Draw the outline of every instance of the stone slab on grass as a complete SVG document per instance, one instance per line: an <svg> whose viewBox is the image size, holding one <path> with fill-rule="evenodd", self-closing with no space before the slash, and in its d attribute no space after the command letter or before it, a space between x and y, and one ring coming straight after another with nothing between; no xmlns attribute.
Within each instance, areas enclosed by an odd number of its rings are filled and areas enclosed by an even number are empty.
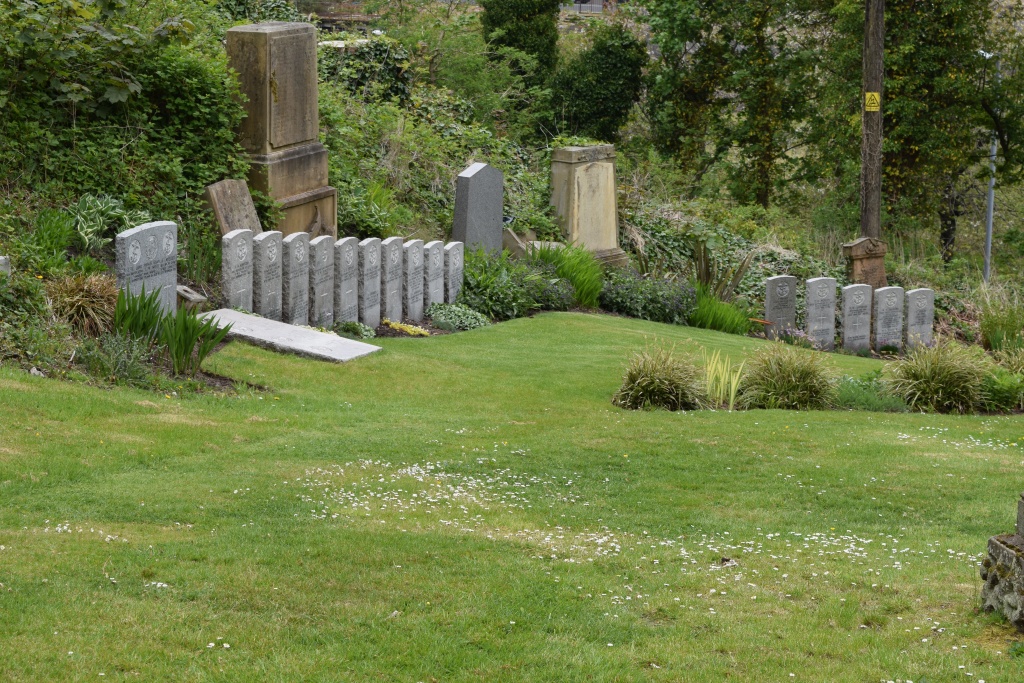
<svg viewBox="0 0 1024 683"><path fill-rule="evenodd" d="M258 346L281 352L332 362L345 362L379 351L380 347L344 338L337 335L288 324L228 309L220 309L205 315L214 317L223 324L231 323L232 327L228 337L243 340Z"/></svg>

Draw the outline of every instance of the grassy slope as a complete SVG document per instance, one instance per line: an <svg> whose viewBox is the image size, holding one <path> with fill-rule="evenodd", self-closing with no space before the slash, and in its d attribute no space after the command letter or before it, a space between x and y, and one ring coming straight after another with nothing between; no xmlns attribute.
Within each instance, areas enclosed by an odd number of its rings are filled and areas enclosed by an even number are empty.
<svg viewBox="0 0 1024 683"><path fill-rule="evenodd" d="M952 679L1020 680L1024 662L1006 655L1012 633L995 618L974 613L979 585L975 564L988 536L1011 528L1024 458L1021 419L844 413L626 413L609 405L627 354L651 338L710 346L740 357L759 341L608 317L554 314L448 337L383 341L385 351L352 364L332 367L232 343L211 362L218 372L273 387L270 394L187 398L62 384L0 369L0 679L17 681L146 679L205 680L805 680ZM876 361L834 356L844 371L856 374L878 367Z"/></svg>

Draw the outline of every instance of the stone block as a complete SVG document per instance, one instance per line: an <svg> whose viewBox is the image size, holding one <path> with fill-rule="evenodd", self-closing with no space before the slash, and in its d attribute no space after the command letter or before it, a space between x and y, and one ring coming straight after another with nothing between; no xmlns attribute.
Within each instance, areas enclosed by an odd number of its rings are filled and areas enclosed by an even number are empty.
<svg viewBox="0 0 1024 683"><path fill-rule="evenodd" d="M309 260L310 242L308 233L294 233L283 238L282 271L282 318L287 324L304 326L309 324Z"/></svg>
<svg viewBox="0 0 1024 683"><path fill-rule="evenodd" d="M620 248L618 238L617 189L614 145L600 145L591 147L570 147L553 150L551 166L552 203L567 242L582 246L598 255L602 262L620 263L625 255Z"/></svg>
<svg viewBox="0 0 1024 683"><path fill-rule="evenodd" d="M935 307L935 291L927 288L919 288L906 292L906 309L905 318L906 332L905 341L908 348L914 348L918 346L930 346L933 341L933 331Z"/></svg>
<svg viewBox="0 0 1024 683"><path fill-rule="evenodd" d="M506 227L502 234L502 246L504 250L509 252L514 258L523 258L526 254L528 250L527 244L510 228Z"/></svg>
<svg viewBox="0 0 1024 683"><path fill-rule="evenodd" d="M381 240L377 238L368 238L358 243L358 305L359 321L374 329L381 325Z"/></svg>
<svg viewBox="0 0 1024 683"><path fill-rule="evenodd" d="M903 347L904 299L904 289L900 287L883 287L874 291L873 308L874 319L873 323L875 341L874 347L877 352L886 347L891 347L901 351Z"/></svg>
<svg viewBox="0 0 1024 683"><path fill-rule="evenodd" d="M328 329L332 328L334 323L334 247L335 240L329 236L321 236L310 241L309 302L309 309L310 325Z"/></svg>
<svg viewBox="0 0 1024 683"><path fill-rule="evenodd" d="M444 269L445 303L456 303L458 295L462 289L464 266L464 245L460 242L452 242L444 246Z"/></svg>
<svg viewBox="0 0 1024 683"><path fill-rule="evenodd" d="M843 254L848 263L848 273L850 282L869 285L874 289L887 287L887 280L885 272L884 259L887 249L886 244L879 239L863 237L843 245Z"/></svg>
<svg viewBox="0 0 1024 683"><path fill-rule="evenodd" d="M381 317L397 322L402 320L402 281L403 259L403 240L399 237L391 237L381 241Z"/></svg>
<svg viewBox="0 0 1024 683"><path fill-rule="evenodd" d="M501 252L502 246L504 185L502 171L483 163L474 163L462 172L457 178L456 195L452 236L456 241L461 241L470 249L482 248L490 252Z"/></svg>
<svg viewBox="0 0 1024 683"><path fill-rule="evenodd" d="M276 321L283 320L283 235L278 231L268 231L255 236L253 240L254 264L254 285L253 290L254 312L268 319Z"/></svg>
<svg viewBox="0 0 1024 683"><path fill-rule="evenodd" d="M818 349L832 351L835 346L836 294L837 281L833 278L819 277L806 280L805 315L805 330L811 343Z"/></svg>
<svg viewBox="0 0 1024 683"><path fill-rule="evenodd" d="M844 349L855 353L871 349L871 323L872 289L870 285L862 284L855 284L843 287L842 304L843 325L842 330L842 344Z"/></svg>
<svg viewBox="0 0 1024 683"><path fill-rule="evenodd" d="M334 312L335 322L353 322L358 321L358 282L359 278L358 259L358 239L353 237L346 237L336 242L334 248Z"/></svg>
<svg viewBox="0 0 1024 683"><path fill-rule="evenodd" d="M10 257L6 256L0 256L0 275L10 276L12 272Z"/></svg>
<svg viewBox="0 0 1024 683"><path fill-rule="evenodd" d="M223 294L228 308L240 309L246 312L253 312L253 231L246 229L240 229L229 232L222 237L222 280Z"/></svg>
<svg viewBox="0 0 1024 683"><path fill-rule="evenodd" d="M444 303L444 243L440 241L432 241L424 244L424 309L435 303Z"/></svg>
<svg viewBox="0 0 1024 683"><path fill-rule="evenodd" d="M184 285L178 285L176 289L178 306L183 307L187 310L199 312L203 309L208 299L191 288Z"/></svg>
<svg viewBox="0 0 1024 683"><path fill-rule="evenodd" d="M403 261L403 309L405 317L412 322L419 322L423 320L424 306L424 246L422 240L411 240L403 245L404 256Z"/></svg>
<svg viewBox="0 0 1024 683"><path fill-rule="evenodd" d="M225 235L235 230L251 230L255 236L263 231L247 183L243 180L235 180L231 179L208 185L205 190L204 199L212 211L222 234Z"/></svg>
<svg viewBox="0 0 1024 683"><path fill-rule="evenodd" d="M118 234L115 239L117 284L119 288L138 296L144 289L147 294L159 290L161 308L167 312L177 312L177 225L168 221L158 221L141 225Z"/></svg>
<svg viewBox="0 0 1024 683"><path fill-rule="evenodd" d="M766 308L765 319L770 323L764 327L767 338L776 340L782 332L796 330L796 291L797 279L793 276L783 275L768 278L766 282Z"/></svg>
<svg viewBox="0 0 1024 683"><path fill-rule="evenodd" d="M252 188L263 192L276 201L285 201L292 197L328 186L328 152L320 142L311 142L299 146L266 154L252 155L249 176L249 182Z"/></svg>

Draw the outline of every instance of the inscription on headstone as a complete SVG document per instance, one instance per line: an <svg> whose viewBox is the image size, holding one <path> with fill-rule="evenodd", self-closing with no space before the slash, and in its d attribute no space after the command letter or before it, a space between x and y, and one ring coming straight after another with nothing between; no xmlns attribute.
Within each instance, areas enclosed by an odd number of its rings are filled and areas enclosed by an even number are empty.
<svg viewBox="0 0 1024 683"><path fill-rule="evenodd" d="M356 237L346 237L336 242L334 248L334 316L336 322L358 321L358 256L357 252L359 243Z"/></svg>
<svg viewBox="0 0 1024 683"><path fill-rule="evenodd" d="M167 312L175 312L177 301L177 227L175 223L167 221L150 222L125 231L116 236L116 267L118 287L137 295L144 290L147 294L159 290L159 299L162 309Z"/></svg>
<svg viewBox="0 0 1024 683"><path fill-rule="evenodd" d="M403 308L406 318L414 322L422 322L424 309L424 250L422 240L411 240L403 245L404 254L403 265L404 270L403 279Z"/></svg>
<svg viewBox="0 0 1024 683"><path fill-rule="evenodd" d="M424 309L435 303L444 303L444 243L440 241L432 241L424 244L424 284L423 288L424 298Z"/></svg>
<svg viewBox="0 0 1024 683"><path fill-rule="evenodd" d="M284 322L294 325L307 325L309 321L309 278L310 242L308 233L293 233L283 238L282 285L282 314Z"/></svg>
<svg viewBox="0 0 1024 683"><path fill-rule="evenodd" d="M253 312L253 230L240 229L229 232L222 237L222 279L223 291L227 308L240 309L246 312Z"/></svg>
<svg viewBox="0 0 1024 683"><path fill-rule="evenodd" d="M463 242L471 249L481 248L493 252L500 252L502 248L503 214L503 174L498 169L483 163L474 163L463 171L457 178L453 231L453 238Z"/></svg>
<svg viewBox="0 0 1024 683"><path fill-rule="evenodd" d="M254 312L271 320L282 321L282 256L283 252L282 235L279 231L268 231L255 236L253 240L254 264L253 294Z"/></svg>
<svg viewBox="0 0 1024 683"><path fill-rule="evenodd" d="M310 312L310 325L330 329L334 323L334 239L329 236L321 236L310 241L310 278L309 282Z"/></svg>
<svg viewBox="0 0 1024 683"><path fill-rule="evenodd" d="M445 299L446 303L455 303L463 285L464 255L464 247L463 243L455 241L444 246L444 265Z"/></svg>
<svg viewBox="0 0 1024 683"><path fill-rule="evenodd" d="M903 338L904 292L902 287L884 287L875 290L873 303L874 319L875 350L879 351L886 347L902 350Z"/></svg>
<svg viewBox="0 0 1024 683"><path fill-rule="evenodd" d="M381 240L377 238L369 238L359 242L358 257L358 305L359 321L368 326L375 329L380 325L381 312L380 308L381 280Z"/></svg>
<svg viewBox="0 0 1024 683"><path fill-rule="evenodd" d="M770 339L777 339L784 331L796 329L796 287L797 279L793 276L783 275L768 278L766 284L766 320L770 322L765 328L766 336Z"/></svg>
<svg viewBox="0 0 1024 683"><path fill-rule="evenodd" d="M806 303L805 330L810 341L816 348L829 351L834 350L835 330L836 282L834 278L820 277L806 280Z"/></svg>
<svg viewBox="0 0 1024 683"><path fill-rule="evenodd" d="M919 346L931 346L933 339L934 307L935 292L931 289L923 288L906 291L906 314L905 318L906 330L906 343L908 348L913 348Z"/></svg>
<svg viewBox="0 0 1024 683"><path fill-rule="evenodd" d="M394 321L402 321L402 286L403 252L402 239L398 237L385 238L381 243L381 317Z"/></svg>
<svg viewBox="0 0 1024 683"><path fill-rule="evenodd" d="M843 348L853 353L871 349L871 321L872 289L870 285L864 284L855 284L843 287L842 304L843 321L842 334L842 340Z"/></svg>

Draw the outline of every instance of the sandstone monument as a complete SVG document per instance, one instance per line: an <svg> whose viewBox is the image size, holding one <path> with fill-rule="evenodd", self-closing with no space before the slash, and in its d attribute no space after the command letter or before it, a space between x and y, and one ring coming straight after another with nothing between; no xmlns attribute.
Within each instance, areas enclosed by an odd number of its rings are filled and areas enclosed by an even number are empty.
<svg viewBox="0 0 1024 683"><path fill-rule="evenodd" d="M567 242L584 247L595 254L599 261L614 265L628 265L628 257L618 243L617 192L614 145L598 145L590 147L569 147L553 150L551 166L552 201Z"/></svg>

